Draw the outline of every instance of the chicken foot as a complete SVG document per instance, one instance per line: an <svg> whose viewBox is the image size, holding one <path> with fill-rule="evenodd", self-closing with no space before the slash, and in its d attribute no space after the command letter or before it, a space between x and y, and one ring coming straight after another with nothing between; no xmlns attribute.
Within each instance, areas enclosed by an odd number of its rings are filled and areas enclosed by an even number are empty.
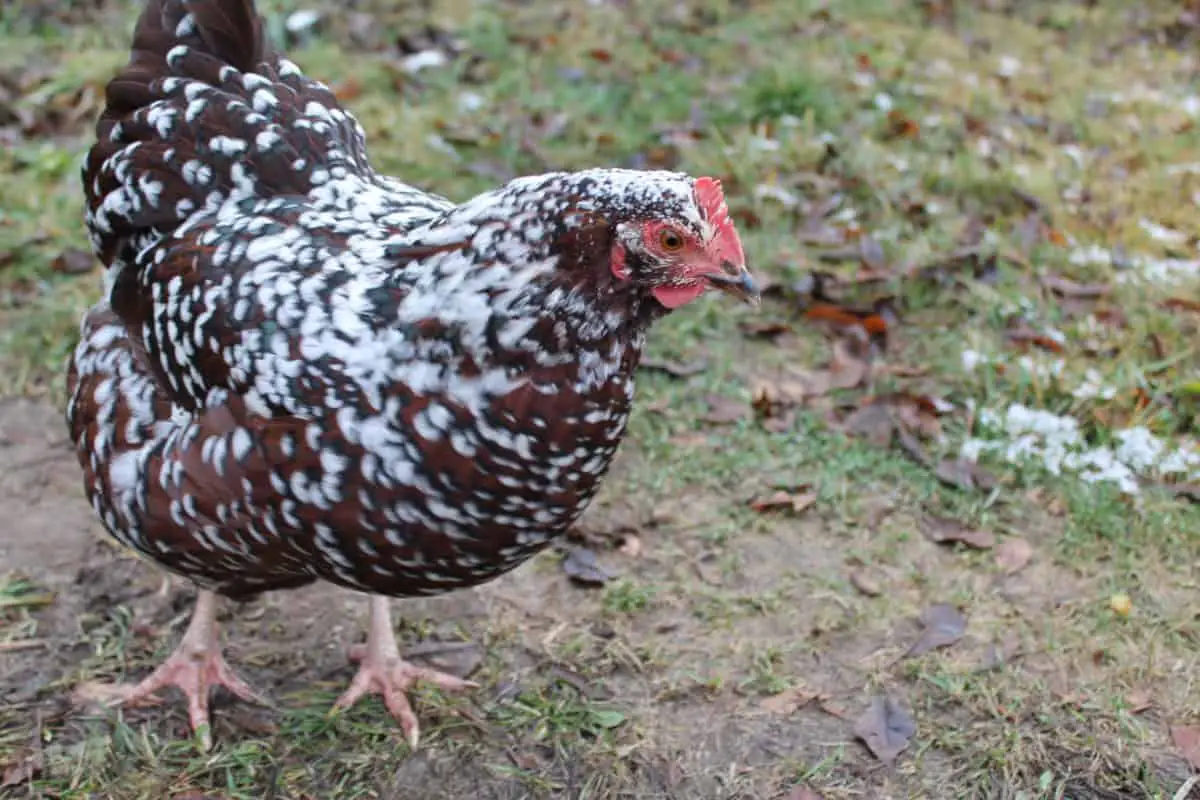
<svg viewBox="0 0 1200 800"><path fill-rule="evenodd" d="M200 735L203 749L211 748L208 701L210 688L221 685L243 701L269 706L269 701L253 689L229 667L222 654L216 618L216 596L212 591L201 590L198 594L189 626L175 651L146 678L136 684L108 684L96 682L85 683L76 689L76 696L84 700L96 701L108 706L157 704L163 701L156 693L165 687L174 686L180 690L187 700L189 719L193 731Z"/></svg>
<svg viewBox="0 0 1200 800"><path fill-rule="evenodd" d="M360 668L348 688L335 703L332 711L336 712L349 707L367 694L377 693L382 695L386 707L399 724L411 749L415 750L419 741L419 725L406 693L420 680L446 691L459 691L479 687L476 683L445 673L412 665L401 658L393 629L388 597L373 595L369 600L370 615L367 644L350 648L349 658L360 663Z"/></svg>

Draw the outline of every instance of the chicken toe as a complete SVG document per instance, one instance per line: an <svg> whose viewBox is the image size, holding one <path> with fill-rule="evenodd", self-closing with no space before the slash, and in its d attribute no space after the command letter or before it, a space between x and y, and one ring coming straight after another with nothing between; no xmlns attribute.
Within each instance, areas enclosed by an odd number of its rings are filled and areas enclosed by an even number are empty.
<svg viewBox="0 0 1200 800"><path fill-rule="evenodd" d="M447 691L459 691L479 687L476 683L440 671L416 666L401 659L392 626L388 598L374 595L370 599L370 617L367 646L351 648L350 659L360 663L359 669L347 690L336 701L332 710L336 712L350 707L365 695L375 693L380 694L388 711L398 722L411 749L416 749L419 741L419 724L406 694L417 682L425 682Z"/></svg>

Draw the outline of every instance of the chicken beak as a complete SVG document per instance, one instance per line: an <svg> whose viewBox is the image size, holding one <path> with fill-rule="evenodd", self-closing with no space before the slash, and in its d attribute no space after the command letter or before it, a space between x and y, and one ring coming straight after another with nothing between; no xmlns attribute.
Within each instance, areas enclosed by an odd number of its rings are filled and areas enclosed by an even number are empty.
<svg viewBox="0 0 1200 800"><path fill-rule="evenodd" d="M701 276L715 288L726 293L739 298L744 302L756 308L761 305L761 292L757 284L745 266L739 266L728 260L721 263L722 272L707 273Z"/></svg>

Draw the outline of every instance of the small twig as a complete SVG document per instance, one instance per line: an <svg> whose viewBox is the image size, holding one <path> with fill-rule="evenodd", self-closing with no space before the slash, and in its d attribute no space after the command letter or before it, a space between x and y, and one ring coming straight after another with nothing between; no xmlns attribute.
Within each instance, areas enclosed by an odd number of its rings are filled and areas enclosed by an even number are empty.
<svg viewBox="0 0 1200 800"><path fill-rule="evenodd" d="M9 642L0 642L0 653L4 653L35 649L48 646L49 642L45 639L29 639Z"/></svg>

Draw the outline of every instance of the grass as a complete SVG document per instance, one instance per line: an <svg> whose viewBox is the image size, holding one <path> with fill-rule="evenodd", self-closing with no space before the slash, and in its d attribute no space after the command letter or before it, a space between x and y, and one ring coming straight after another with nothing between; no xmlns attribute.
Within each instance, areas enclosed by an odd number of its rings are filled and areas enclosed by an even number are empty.
<svg viewBox="0 0 1200 800"><path fill-rule="evenodd" d="M0 645L52 641L52 677L0 712L0 765L39 767L0 791L16 797L175 797L191 791L226 797L782 797L804 784L825 797L1174 798L1190 771L1168 728L1200 724L1195 601L1200 510L1152 485L1135 495L988 450L981 458L1000 483L990 492L950 487L902 451L845 435L835 424L867 394L905 391L954 403L930 449L940 458L984 431L978 416L1019 404L1074 418L1088 447L1119 443L1118 432L1141 424L1172 446L1197 438L1197 314L1168 301L1200 296L1193 231L1200 229L1195 84L1177 4L956 4L951 18L929 4L861 0L829 5L766 0L749 3L488 4L446 0L419 12L376 2L326 17L316 33L288 48L307 73L329 81L363 122L379 169L460 199L513 174L596 165L668 166L723 177L756 272L787 288L822 270L839 279L840 303L863 307L886 295L898 312L869 384L809 400L774 430L749 414L730 425L703 422L712 394L749 404L759 384L828 360L830 338L791 292L772 295L760 317L707 297L658 326L648 355L660 361L705 361L704 371L681 378L646 370L623 459L584 527L615 548L599 555L622 574L597 592L567 585L552 551L456 607L399 603L405 639L471 640L482 648L478 694L464 699L419 693L424 747L411 755L375 700L333 718L325 712L348 676L323 629L297 627L292 596L236 610L229 624L236 655L279 704L261 715L228 703L215 708L216 751L202 754L186 736L180 708L106 713L68 708L62 699L79 679L141 674L172 647L185 617L150 594L109 591L116 581L153 587L153 573L112 550L96 558L115 576L72 590L78 623L51 623L36 573L0 582ZM9 105L30 123L0 157L0 393L62 402L62 366L82 311L99 293L98 274L62 275L49 266L63 250L86 247L76 170L106 77L124 60L132 11L120 3L62 22L6 10L0 25L0 84L19 87ZM876 692L902 699L918 730L893 767L881 767L853 737L854 722ZM1032 546L1031 563L1010 576L997 565L995 549L935 546L920 533L929 513ZM406 75L395 42L411 40L427 20L461 39L463 54L448 66ZM969 622L955 645L904 659L930 603L956 605ZM816 494L804 512L757 514L746 500L803 485ZM1056 276L1107 287L1099 301L1054 293L1044 282ZM1017 321L1062 340L1021 353L1010 337ZM769 320L795 329L776 340L746 335L743 325ZM764 702L787 691L805 693L799 708L782 714ZM264 3L277 33L297 4ZM1077 396L1090 371L1112 396ZM1021 367L1020 357L1059 369L1057 380ZM1109 604L1121 592L1133 600L1128 617ZM965 368L965 348L995 362ZM865 236L883 255L855 258Z"/></svg>

